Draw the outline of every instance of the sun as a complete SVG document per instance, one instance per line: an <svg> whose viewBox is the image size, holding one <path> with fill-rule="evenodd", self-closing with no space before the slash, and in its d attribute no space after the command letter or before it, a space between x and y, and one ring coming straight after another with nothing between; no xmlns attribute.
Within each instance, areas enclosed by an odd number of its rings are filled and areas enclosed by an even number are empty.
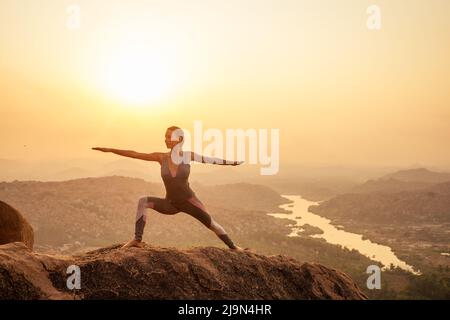
<svg viewBox="0 0 450 320"><path fill-rule="evenodd" d="M170 91L174 86L176 81L173 65L170 64L170 60L160 51L147 46L124 43L120 49L112 51L104 65L101 82L104 90L108 95L117 100L128 105L139 106L147 105L157 102L168 95Z"/></svg>

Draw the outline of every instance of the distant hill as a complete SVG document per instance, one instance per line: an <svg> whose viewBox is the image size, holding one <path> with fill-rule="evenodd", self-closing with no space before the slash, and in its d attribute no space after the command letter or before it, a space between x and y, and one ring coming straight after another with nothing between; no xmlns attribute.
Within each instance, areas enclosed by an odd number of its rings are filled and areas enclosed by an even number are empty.
<svg viewBox="0 0 450 320"><path fill-rule="evenodd" d="M382 179L374 180L369 180L363 184L359 185L348 191L348 193L392 193L404 191L415 191L419 190L424 189L434 184L426 182L418 181L405 181L391 178Z"/></svg>
<svg viewBox="0 0 450 320"><path fill-rule="evenodd" d="M76 179L81 178L88 177L92 175L89 171L82 168L77 167L73 167L63 170L59 171L50 176L49 175L49 179L58 181L62 181L72 179Z"/></svg>
<svg viewBox="0 0 450 320"><path fill-rule="evenodd" d="M404 224L423 223L450 223L450 182L446 182L441 184L432 185L424 189L413 191L405 191L390 193L356 193L339 195L327 201L322 202L319 206L310 206L311 211L327 218L343 218L355 220L361 223L368 222L389 224L398 223Z"/></svg>
<svg viewBox="0 0 450 320"><path fill-rule="evenodd" d="M387 180L392 179L409 182L437 183L440 183L450 181L450 173L444 172L437 172L431 171L425 168L417 168L415 169L403 170L392 173L381 177L382 180Z"/></svg>
<svg viewBox="0 0 450 320"><path fill-rule="evenodd" d="M423 190L432 186L432 185L445 182L450 181L450 173L442 172L434 172L424 168L397 171L383 176L377 179L371 179L348 190L343 193L393 193L405 191L416 191Z"/></svg>

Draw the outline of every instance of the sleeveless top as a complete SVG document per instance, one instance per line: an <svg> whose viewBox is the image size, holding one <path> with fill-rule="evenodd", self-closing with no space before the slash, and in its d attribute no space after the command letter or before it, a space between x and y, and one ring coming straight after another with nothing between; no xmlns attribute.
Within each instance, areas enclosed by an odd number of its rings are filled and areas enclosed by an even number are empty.
<svg viewBox="0 0 450 320"><path fill-rule="evenodd" d="M166 192L166 199L170 200L173 202L181 202L190 198L195 195L194 191L190 188L188 180L190 172L190 164L182 162L178 165L175 176L173 177L169 169L170 153L163 156L161 166L161 176L163 180L165 186Z"/></svg>

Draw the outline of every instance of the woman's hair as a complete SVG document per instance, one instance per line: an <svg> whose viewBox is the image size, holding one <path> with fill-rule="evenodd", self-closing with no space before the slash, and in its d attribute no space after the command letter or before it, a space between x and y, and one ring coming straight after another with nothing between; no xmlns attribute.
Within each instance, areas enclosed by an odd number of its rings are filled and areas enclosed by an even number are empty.
<svg viewBox="0 0 450 320"><path fill-rule="evenodd" d="M168 130L165 131L168 131L172 133L172 135L174 131L177 131L177 137L182 137L182 140L184 140L184 131L180 128L176 126L172 126L166 129Z"/></svg>
<svg viewBox="0 0 450 320"><path fill-rule="evenodd" d="M176 126L172 126L166 129L168 130L165 131L170 131L171 132L176 130L180 130L182 129Z"/></svg>

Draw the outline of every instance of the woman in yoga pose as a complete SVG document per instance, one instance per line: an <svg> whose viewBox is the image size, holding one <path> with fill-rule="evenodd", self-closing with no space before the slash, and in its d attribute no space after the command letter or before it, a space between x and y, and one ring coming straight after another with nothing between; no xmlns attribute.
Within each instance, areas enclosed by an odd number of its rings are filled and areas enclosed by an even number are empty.
<svg viewBox="0 0 450 320"><path fill-rule="evenodd" d="M210 216L205 207L190 187L188 180L190 172L190 160L197 161L204 163L212 163L226 165L238 165L242 163L237 161L231 162L220 159L202 156L191 152L182 152L182 146L184 137L183 132L180 128L173 126L167 129L165 136L165 143L170 152L166 153L159 152L151 153L140 153L135 151L96 147L91 149L106 152L111 152L123 156L149 161L157 161L161 166L161 174L166 190L166 197L162 198L147 196L140 198L137 208L135 228L135 237L122 247L140 247L147 215L147 207L163 214L173 215L179 212L184 212L194 217L211 230L232 250L244 250L235 245L221 225ZM177 139L173 138L177 135Z"/></svg>

